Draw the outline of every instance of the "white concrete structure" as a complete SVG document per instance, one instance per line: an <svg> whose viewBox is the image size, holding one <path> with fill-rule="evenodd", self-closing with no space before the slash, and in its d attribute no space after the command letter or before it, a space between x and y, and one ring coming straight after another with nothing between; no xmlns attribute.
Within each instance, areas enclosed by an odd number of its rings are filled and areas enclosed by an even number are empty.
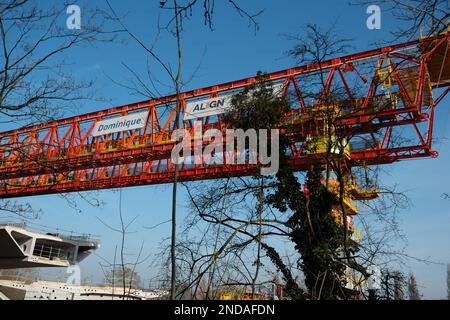
<svg viewBox="0 0 450 320"><path fill-rule="evenodd" d="M0 269L30 268L37 267L67 267L78 263L89 255L99 247L99 241L90 239L88 236L65 236L57 234L48 234L34 232L26 230L24 225L16 225L6 224L0 226Z"/></svg>
<svg viewBox="0 0 450 320"><path fill-rule="evenodd" d="M151 300L166 299L169 293L164 290L157 290L147 291L125 288L125 296L123 288L84 286L72 286L65 283L43 281L31 282L4 280L0 280L0 301L2 297L11 300Z"/></svg>

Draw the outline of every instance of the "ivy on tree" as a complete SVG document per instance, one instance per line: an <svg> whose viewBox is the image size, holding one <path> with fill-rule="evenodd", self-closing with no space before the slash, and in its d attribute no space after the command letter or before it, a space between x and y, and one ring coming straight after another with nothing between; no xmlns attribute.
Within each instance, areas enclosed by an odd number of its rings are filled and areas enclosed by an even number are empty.
<svg viewBox="0 0 450 320"><path fill-rule="evenodd" d="M287 296L292 299L310 298L317 299L332 299L347 298L354 293L346 289L346 267L343 256L343 240L344 226L334 220L331 213L337 207L339 203L336 195L328 190L322 182L322 167L311 167L307 173L305 185L303 189L288 162L287 152L290 144L289 138L284 135L280 135L280 164L278 174L273 178L275 186L272 192L266 195L266 202L281 212L293 212L287 222L291 230L290 238L300 256L298 263L305 277L305 283L309 294L304 293L293 281L292 275L283 264L275 249L267 245L262 246L269 258L282 273L287 286ZM290 110L285 98L273 92L272 87L264 74L258 73L256 83L232 98L232 111L225 115L225 121L234 128L249 129L269 129L278 128L283 123L282 118ZM359 249L355 242L348 240L346 247L355 252Z"/></svg>

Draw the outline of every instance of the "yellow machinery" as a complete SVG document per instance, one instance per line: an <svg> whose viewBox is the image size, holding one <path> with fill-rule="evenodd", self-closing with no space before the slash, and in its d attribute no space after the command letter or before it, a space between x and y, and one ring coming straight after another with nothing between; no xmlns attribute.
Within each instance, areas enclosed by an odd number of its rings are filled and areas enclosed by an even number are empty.
<svg viewBox="0 0 450 320"><path fill-rule="evenodd" d="M355 215L359 214L355 201L364 201L376 199L379 195L379 190L375 189L360 189L357 184L355 176L350 176L350 178L345 178L344 197L344 204L347 215ZM332 192L339 196L340 185L338 181L334 179L329 181L329 187Z"/></svg>
<svg viewBox="0 0 450 320"><path fill-rule="evenodd" d="M219 298L219 300L270 300L270 297L267 295L259 293L255 293L253 294L249 291L244 291L240 293L236 292L224 292L220 293Z"/></svg>

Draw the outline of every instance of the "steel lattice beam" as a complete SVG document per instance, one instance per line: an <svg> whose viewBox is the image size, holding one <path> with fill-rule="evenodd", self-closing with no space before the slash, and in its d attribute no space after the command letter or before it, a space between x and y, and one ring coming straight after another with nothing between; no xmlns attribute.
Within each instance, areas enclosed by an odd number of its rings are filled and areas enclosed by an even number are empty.
<svg viewBox="0 0 450 320"><path fill-rule="evenodd" d="M433 157L437 155L432 149L432 137L435 108L449 91L450 79L450 56L445 49L449 46L450 36L446 33L438 37L428 38L350 55L322 62L271 73L266 76L271 82L282 84L286 95L292 106L292 111L285 116L284 124L280 124L281 133L290 136L292 143L290 154L291 164L295 170L306 170L310 165L324 162L322 154L310 154L305 150L307 136L320 136L318 130L321 124L314 119L304 120L315 111L327 105L326 95L333 90L341 91L342 99L332 105L339 111L335 121L336 135L349 137L351 148L349 162L351 166L385 164L404 159L423 157ZM174 167L169 157L175 144L170 138L174 125L176 96L172 95L142 102L0 133L0 198L71 192L166 183L172 182ZM183 166L180 171L180 181L213 179L231 176L242 176L254 174L255 165L220 165L208 166L199 164ZM148 110L149 114L145 128L121 132L98 137L91 136L93 129L98 121ZM191 101L230 94L239 91L256 82L258 78L253 77L181 93L182 106ZM215 128L225 132L227 126L219 115L202 118L203 130ZM407 132L408 142L393 139L398 129ZM315 86L314 81L319 76L325 77L327 83L323 86ZM184 129L194 130L193 120L183 121ZM433 96L438 88L443 88L438 98Z"/></svg>

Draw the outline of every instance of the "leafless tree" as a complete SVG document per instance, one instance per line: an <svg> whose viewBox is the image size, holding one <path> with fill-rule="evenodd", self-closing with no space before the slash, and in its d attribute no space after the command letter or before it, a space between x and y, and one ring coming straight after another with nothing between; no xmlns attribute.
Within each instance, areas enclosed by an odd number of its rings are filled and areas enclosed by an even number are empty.
<svg viewBox="0 0 450 320"><path fill-rule="evenodd" d="M402 273L398 271L392 271L388 269L382 270L381 276L380 287L377 291L377 295L376 296L378 300L404 300L404 289L405 281L404 277Z"/></svg>
<svg viewBox="0 0 450 320"><path fill-rule="evenodd" d="M114 31L106 31L100 9L85 10L84 15L84 24L80 30L70 30L65 26L67 5L63 4L48 7L34 0L5 0L0 3L0 40L2 44L2 53L0 61L0 113L5 121L18 120L30 122L37 121L46 121L60 116L65 107L73 107L75 102L81 99L88 99L93 97L92 93L85 91L92 86L92 82L77 82L66 67L68 63L64 59L71 50L86 44L102 41L111 41L114 36Z"/></svg>
<svg viewBox="0 0 450 320"><path fill-rule="evenodd" d="M339 183L338 196L346 232L343 236L343 243L347 243L349 235L346 209L343 202L345 197L344 186L348 183L343 164L343 155L352 137L348 136L337 137L334 125L338 113L331 107L349 99L346 95L346 88L337 85L324 96L323 94L328 70L320 68L324 61L344 53L350 47L347 40L340 40L333 32L334 28L323 31L314 24L307 26L308 36L303 38L299 36L291 37L299 42L289 53L295 57L298 63L314 63L319 65L319 70L306 80L302 79L302 91L305 101L315 102L320 96L323 104L321 118L326 117L326 143L327 151L325 155L327 186L332 172ZM391 262L396 259L411 258L391 246L392 242L402 238L396 215L400 209L407 208L409 202L405 194L387 186L381 186L378 175L379 169L362 166L350 172L359 180L359 187L378 190L380 197L376 202L364 201L363 212L371 217L363 215L361 221L364 236L360 242L360 251L355 253L347 250L341 260L348 267L363 274L356 286L361 286L364 280L370 275L365 272L367 266ZM273 237L286 237L290 232L280 216L275 219L267 218L240 218L239 211L233 203L242 204L246 197L254 197L257 186L244 179L235 179L231 181L222 182L211 187L201 189L197 196L189 196L199 220L212 224L226 227L233 237L244 236L240 241L248 246L254 245L267 252L266 242ZM189 261L196 263L205 257L217 259L216 251L213 247L212 254L196 256ZM226 208L218 207L223 199L231 195L232 200L227 202ZM250 230L247 225L241 229L249 220L253 227L261 226L263 228ZM221 259L230 258L230 251L222 247L226 255L220 255ZM201 275L184 287L188 288L192 283L200 284ZM293 278L285 271L285 282ZM217 262L206 264L207 268L215 266ZM263 189L268 190L273 186L268 183ZM185 255L185 259L193 257L191 253ZM353 91L357 94L358 90L355 83ZM259 212L253 205L252 212ZM331 150L340 150L337 155ZM233 247L233 243L228 243L229 247ZM262 241L260 235L267 239ZM207 229L204 234L212 231ZM221 242L226 243L227 237Z"/></svg>
<svg viewBox="0 0 450 320"><path fill-rule="evenodd" d="M190 184L187 190L190 195L194 197L200 189L208 188L212 197L210 201L215 203L214 209L206 207L200 202L197 207L193 202L189 216L185 220L177 242L177 268L179 276L177 280L178 294L180 298L207 299L217 299L222 291L236 291L239 283L246 283L248 287L251 287L253 273L248 268L253 262L253 253L248 242L239 232L220 223L225 220L232 221L227 218L233 211L237 217L235 210L234 201L231 197L221 195L223 189L217 192L212 188L207 187L207 183L200 182L198 183ZM168 244L164 241L161 245L160 261L166 261ZM233 189L233 184L227 180L213 183L215 186L219 186L229 190ZM219 222L215 223L216 218Z"/></svg>
<svg viewBox="0 0 450 320"><path fill-rule="evenodd" d="M281 217L271 210L261 198L271 184L265 179L237 178L220 180L210 183L204 182L190 183L187 189L191 211L184 224L183 230L177 243L178 269L178 274L185 276L178 278L179 296L200 299L218 299L221 293L240 292L241 297L247 288L249 296L258 297L261 292L267 294L267 287L274 283L276 276L274 269L280 268L284 279L299 290L298 283L293 274L298 273L294 265L290 265L288 256L281 258L269 244L272 238L281 237L277 242L289 245L289 241L281 240L289 236L287 228ZM167 253L167 243L162 243L161 256ZM274 252L277 258L277 264L268 256L273 256ZM162 258L157 260L166 261Z"/></svg>
<svg viewBox="0 0 450 320"><path fill-rule="evenodd" d="M109 30L105 24L105 16L103 11L94 7L84 8L82 29L76 30L69 30L66 26L67 15L66 11L68 4L62 3L47 5L35 0L1 0L0 5L0 40L1 44L0 65L0 122L4 124L16 123L21 126L58 118L65 112L77 107L77 102L87 99L94 99L96 95L92 88L92 81L79 81L75 79L74 74L70 69L68 57L73 50L88 44L114 40L115 30ZM39 210L35 210L28 204L10 201L1 201L0 211L14 218L36 218L39 214Z"/></svg>
<svg viewBox="0 0 450 320"><path fill-rule="evenodd" d="M106 274L104 281L106 285L113 287L115 286L115 279L124 279L125 283L127 283L128 291L123 293L124 296L133 292L131 290L142 289L142 283L139 274L128 267L123 268L125 269L116 269L114 268Z"/></svg>
<svg viewBox="0 0 450 320"><path fill-rule="evenodd" d="M140 278L136 270L137 266L146 262L150 256L143 257L144 243L143 241L137 253L132 253L127 251L126 238L130 233L135 233L135 231L130 231L130 228L139 216L136 216L128 222L125 222L123 215L122 198L122 193L120 190L119 197L119 202L118 206L120 225L117 227L112 226L99 218L98 219L104 226L120 235L119 252L120 263L116 263L117 245L115 250L114 259L112 263L108 259L101 257L100 266L104 273L107 284L112 286L113 295L115 293L116 281L120 281L122 286L122 296L124 300L128 294L129 296L134 289L140 289L136 286L140 283ZM130 261L125 257L133 255L137 256L134 261Z"/></svg>
<svg viewBox="0 0 450 320"><path fill-rule="evenodd" d="M19 281L23 281L27 283L31 283L39 280L39 269L28 268L26 269L22 269L18 268L20 269L8 269L0 270L0 279L4 280Z"/></svg>
<svg viewBox="0 0 450 320"><path fill-rule="evenodd" d="M420 300L421 298L418 287L415 277L411 272L408 277L408 292L409 300Z"/></svg>
<svg viewBox="0 0 450 320"><path fill-rule="evenodd" d="M155 61L163 70L170 79L170 85L175 91L177 97L175 104L166 107L175 109L175 117L173 130L180 128L181 96L181 91L184 84L183 78L182 41L183 21L189 19L193 14L193 10L202 4L205 25L213 29L213 20L215 5L215 1L205 0L189 0L185 1L169 0L160 1L159 6L162 11L167 10L169 13L169 19L164 27L159 26L158 35L162 30L166 30L174 35L177 47L176 70L172 69L170 63L157 53L156 44L148 45L127 27L125 23L116 12L108 0L107 2L112 14L111 18L119 24L123 32L143 49L147 57ZM177 224L176 220L178 169L178 165L175 165L172 195L172 207L171 220L172 224L171 235L171 246L170 250L171 254L171 299L174 300L176 296L176 234ZM161 96L155 86L149 66L147 61L147 69L148 81L142 79L137 72L133 70L124 64L132 76L134 83L130 85L117 83L136 93L142 94L150 98ZM257 25L256 17L262 13L250 14L233 0L228 0L229 4L241 15L249 19L249 23L255 25L255 30L257 29ZM174 159L176 164L178 159Z"/></svg>
<svg viewBox="0 0 450 320"><path fill-rule="evenodd" d="M362 213L357 218L362 229L362 238L358 239L360 251L353 255L347 251L346 256L352 260L357 261L364 268L359 270L363 272L362 280L370 276L364 273L365 267L376 265L381 266L396 263L403 265L408 260L414 260L426 263L432 263L425 259L410 256L405 252L405 248L397 248L394 243L405 242L406 238L402 233L400 224L397 217L399 212L410 207L410 201L405 191L398 191L398 186L389 186L382 183L381 168L377 167L369 167L362 163L349 171L343 169L343 155L354 137L349 135L343 136L336 136L335 121L340 114L333 108L328 106L341 105L342 101L349 101L350 97L342 86L338 84L326 95L322 99L324 106L319 116L326 117L327 128L325 162L326 160L326 184L328 185L331 170L339 183L338 196L343 217L344 229L349 230L346 222L347 214L343 202L345 197L344 186L350 183L355 183L360 190L376 190L379 195L377 199L369 201L361 201L359 206ZM323 30L314 25L307 25L307 37L289 37L299 43L288 53L296 59L298 64L311 63L319 65L319 71L302 86L304 93L305 100L309 98L317 99L324 90L328 71L321 68L322 62L342 54L350 48L349 39L341 39L336 33L336 27ZM359 90L357 84L349 82L353 96L358 96ZM404 142L402 136L393 136L393 143L400 145ZM338 154L332 154L331 150L338 150ZM352 176L353 182L348 180L348 174ZM343 243L346 243L347 234L345 234ZM356 266L352 261L348 267Z"/></svg>

